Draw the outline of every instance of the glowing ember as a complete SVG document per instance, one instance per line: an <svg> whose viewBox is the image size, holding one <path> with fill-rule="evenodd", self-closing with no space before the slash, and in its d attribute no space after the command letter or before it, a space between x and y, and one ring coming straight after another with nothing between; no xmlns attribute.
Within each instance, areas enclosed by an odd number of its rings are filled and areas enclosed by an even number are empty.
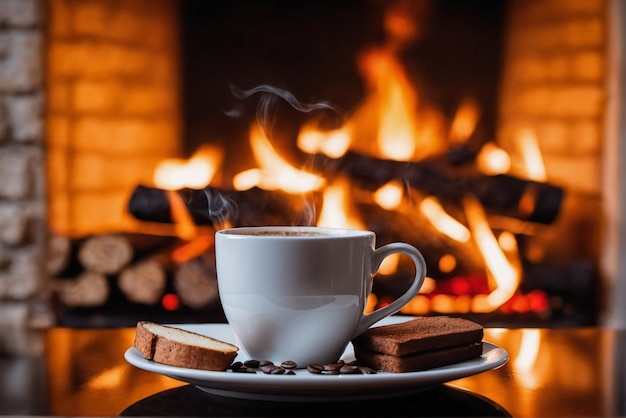
<svg viewBox="0 0 626 418"><path fill-rule="evenodd" d="M444 273L448 273L452 271L453 271L455 267L456 269L457 263L456 257L455 257L451 254L446 254L441 257L439 261L438 266L439 270Z"/></svg>
<svg viewBox="0 0 626 418"><path fill-rule="evenodd" d="M177 295L169 293L165 294L162 298L162 305L166 310L173 311L178 310L180 306L180 301Z"/></svg>
<svg viewBox="0 0 626 418"><path fill-rule="evenodd" d="M320 189L326 183L323 178L314 174L299 170L292 166L278 154L265 134L262 128L258 125L253 125L250 134L250 142L255 159L260 167L240 173L233 180L233 186L238 190L245 190L255 186L268 190L282 190L288 193L301 193L308 192Z"/></svg>
<svg viewBox="0 0 626 418"><path fill-rule="evenodd" d="M470 232L466 227L451 216L447 214L437 199L433 197L427 197L421 202L420 207L422 212L433 225L438 230L449 237L460 242L468 242L470 239Z"/></svg>
<svg viewBox="0 0 626 418"><path fill-rule="evenodd" d="M201 189L209 185L221 163L222 157L222 152L214 147L206 146L202 146L189 160L179 159L167 159L162 161L156 168L154 172L154 181L157 187L167 190L177 190L185 188Z"/></svg>

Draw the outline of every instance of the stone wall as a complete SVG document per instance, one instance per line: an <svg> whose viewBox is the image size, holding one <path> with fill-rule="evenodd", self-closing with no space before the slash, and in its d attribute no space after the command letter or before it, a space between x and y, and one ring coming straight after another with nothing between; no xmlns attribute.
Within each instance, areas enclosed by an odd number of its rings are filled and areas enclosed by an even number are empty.
<svg viewBox="0 0 626 418"><path fill-rule="evenodd" d="M0 327L20 328L48 318L47 293L44 268L46 228L44 127L43 118L44 101L42 56L43 44L43 6L41 0L0 0ZM5 328L0 337L0 348L20 343L8 335Z"/></svg>

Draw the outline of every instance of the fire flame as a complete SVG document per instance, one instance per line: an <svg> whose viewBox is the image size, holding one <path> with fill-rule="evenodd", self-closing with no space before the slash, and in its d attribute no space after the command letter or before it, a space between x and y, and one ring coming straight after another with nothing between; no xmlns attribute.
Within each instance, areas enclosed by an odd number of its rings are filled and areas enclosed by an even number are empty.
<svg viewBox="0 0 626 418"><path fill-rule="evenodd" d="M525 165L527 175L529 179L537 181L547 181L547 175L539 145L539 142L535 132L529 129L523 129L517 132L517 139Z"/></svg>
<svg viewBox="0 0 626 418"><path fill-rule="evenodd" d="M154 182L156 186L165 190L177 190L185 188L202 189L209 185L221 163L222 157L222 150L207 145L198 149L189 160L181 159L166 159L159 163L154 172Z"/></svg>
<svg viewBox="0 0 626 418"><path fill-rule="evenodd" d="M278 154L267 137L261 126L256 124L251 127L250 142L255 159L261 168L250 169L236 175L233 179L233 184L236 190L246 190L255 186L268 190L282 190L288 193L303 193L318 190L325 184L324 178L309 172L299 170L291 165Z"/></svg>
<svg viewBox="0 0 626 418"><path fill-rule="evenodd" d="M199 256L213 245L214 240L213 235L196 226L182 198L176 191L166 191L170 205L170 209L175 233L178 237L187 242L172 251L171 257L173 261L180 263L187 261Z"/></svg>
<svg viewBox="0 0 626 418"><path fill-rule="evenodd" d="M453 239L460 242L467 242L471 239L470 231L453 217L447 214L437 199L433 197L425 197L419 206L422 212L435 228L444 234Z"/></svg>
<svg viewBox="0 0 626 418"><path fill-rule="evenodd" d="M196 237L198 233L197 228L181 196L177 192L168 190L166 191L170 206L170 210L176 233L176 235L182 239L190 240Z"/></svg>
<svg viewBox="0 0 626 418"><path fill-rule="evenodd" d="M298 137L297 144L299 149L307 153L312 154L321 153L336 159L342 157L348 150L350 146L352 137L351 131L348 126L333 130L325 131L320 130L312 126L303 126Z"/></svg>
<svg viewBox="0 0 626 418"><path fill-rule="evenodd" d="M493 279L495 283L495 288L484 298L478 296L474 299L472 310L475 312L491 312L510 299L514 294L518 287L520 279L520 270L516 268L510 263L495 237L487 222L485 213L479 202L474 198L467 197L464 202L469 227L473 237L484 259L489 274Z"/></svg>
<svg viewBox="0 0 626 418"><path fill-rule="evenodd" d="M381 207L387 210L391 210L395 209L399 207L402 201L404 189L402 183L399 181L394 180L389 182L381 187L375 192L373 197L375 202Z"/></svg>
<svg viewBox="0 0 626 418"><path fill-rule="evenodd" d="M354 142L355 146L369 144L363 151L370 154L375 154L387 159L401 161L419 160L443 151L446 147L443 138L443 124L441 115L419 102L418 96L394 51L382 48L376 48L364 53L360 60L360 68L369 87L368 96L362 106L357 110L349 121L354 126L358 126L359 130L355 129L359 140ZM372 145L369 139L376 132L376 143Z"/></svg>
<svg viewBox="0 0 626 418"><path fill-rule="evenodd" d="M481 114L480 107L475 100L468 98L463 101L457 110L450 128L449 138L451 145L461 145L467 142L475 130Z"/></svg>
<svg viewBox="0 0 626 418"><path fill-rule="evenodd" d="M358 64L367 88L366 98L339 129L324 130L310 122L301 128L297 140L298 149L309 154L322 154L337 160L352 150L383 159L399 161L418 161L429 157L442 155L449 147L466 144L475 132L481 115L480 106L470 97L461 103L448 128L442 113L430 107L415 88L401 62L400 53L407 43L418 36L420 29L397 7L385 17L386 43L362 52ZM511 233L502 232L497 239L489 225L483 208L475 198L467 197L464 202L467 227L449 214L435 197L425 197L419 204L420 211L439 232L458 242L476 246L483 258L490 285L481 289L484 294L469 294L469 282L460 282L461 290L446 294L436 293L436 280L429 278L419 295L407 307L409 313L427 313L430 309L440 312L492 312L514 298L521 279L519 252L515 238ZM307 193L323 191L323 201L316 226L367 229L358 212L350 182L342 177L329 184L322 176L296 168L275 149L261 125L252 124L249 139L256 166L233 176L233 188L241 191L256 187L268 190L281 190L288 193ZM189 160L166 160L155 170L155 183L163 189L202 188L210 184L221 162L221 151L202 149ZM172 214L178 235L190 242L175 251L174 257L178 262L196 256L213 244L213 237L199 232L178 193L169 192ZM547 177L537 137L533 131L526 129L516 132L516 141L525 164L524 173L532 180L545 181ZM476 168L485 175L507 174L512 168L511 156L492 142L484 144L476 158ZM405 191L402 181L394 180L384 185L365 199L369 203L374 202L386 210L398 210L402 204ZM378 273L390 276L399 269L400 255L394 254L384 259ZM445 254L439 261L439 271L450 274L456 269L458 261L453 254ZM367 309L372 310L376 298L373 294Z"/></svg>
<svg viewBox="0 0 626 418"><path fill-rule="evenodd" d="M504 150L493 143L489 142L484 145L477 156L476 161L478 170L487 175L494 175L507 173L511 167L511 162L509 154Z"/></svg>
<svg viewBox="0 0 626 418"><path fill-rule="evenodd" d="M357 214L358 213L351 203L350 194L350 184L345 178L341 178L325 188L323 195L323 203L320 215L317 222L317 226L326 227L361 229L367 229Z"/></svg>

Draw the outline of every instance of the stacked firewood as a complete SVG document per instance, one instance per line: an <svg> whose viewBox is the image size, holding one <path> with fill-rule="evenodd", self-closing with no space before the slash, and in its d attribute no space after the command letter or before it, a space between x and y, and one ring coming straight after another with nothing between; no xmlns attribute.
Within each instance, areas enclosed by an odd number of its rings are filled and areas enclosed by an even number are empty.
<svg viewBox="0 0 626 418"><path fill-rule="evenodd" d="M197 251L190 257L176 257L177 252L182 253L190 243L171 236L161 236L133 233L105 233L77 239L72 239L58 235L51 235L49 242L47 270L53 281L54 294L61 304L68 307L99 307L109 303L114 293L123 295L127 302L143 305L158 305L166 293L171 292L175 293L182 304L193 309L205 308L217 303L217 288L214 254L211 250Z"/></svg>

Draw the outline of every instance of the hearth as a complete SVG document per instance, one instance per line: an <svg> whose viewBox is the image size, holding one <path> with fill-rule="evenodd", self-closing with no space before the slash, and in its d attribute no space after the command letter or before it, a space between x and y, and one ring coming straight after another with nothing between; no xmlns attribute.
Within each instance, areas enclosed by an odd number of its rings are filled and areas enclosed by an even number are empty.
<svg viewBox="0 0 626 418"><path fill-rule="evenodd" d="M598 268L603 219L595 215L601 206L599 169L601 160L606 50L604 2L464 1L325 2L170 1L142 2L113 10L102 0L89 3L50 0L48 138L51 246L57 256L51 270L57 319L64 325L125 325L144 318L168 322L222 319L215 286L212 233L227 226L295 224L357 227L376 231L380 245L400 239L414 244L425 253L430 275L421 294L401 312L407 314L453 314L473 317L488 325L521 326L591 325L597 323L600 286ZM376 279L371 307L383 305L401 290L411 274L402 258L391 261ZM120 29L111 35L109 25Z"/></svg>

